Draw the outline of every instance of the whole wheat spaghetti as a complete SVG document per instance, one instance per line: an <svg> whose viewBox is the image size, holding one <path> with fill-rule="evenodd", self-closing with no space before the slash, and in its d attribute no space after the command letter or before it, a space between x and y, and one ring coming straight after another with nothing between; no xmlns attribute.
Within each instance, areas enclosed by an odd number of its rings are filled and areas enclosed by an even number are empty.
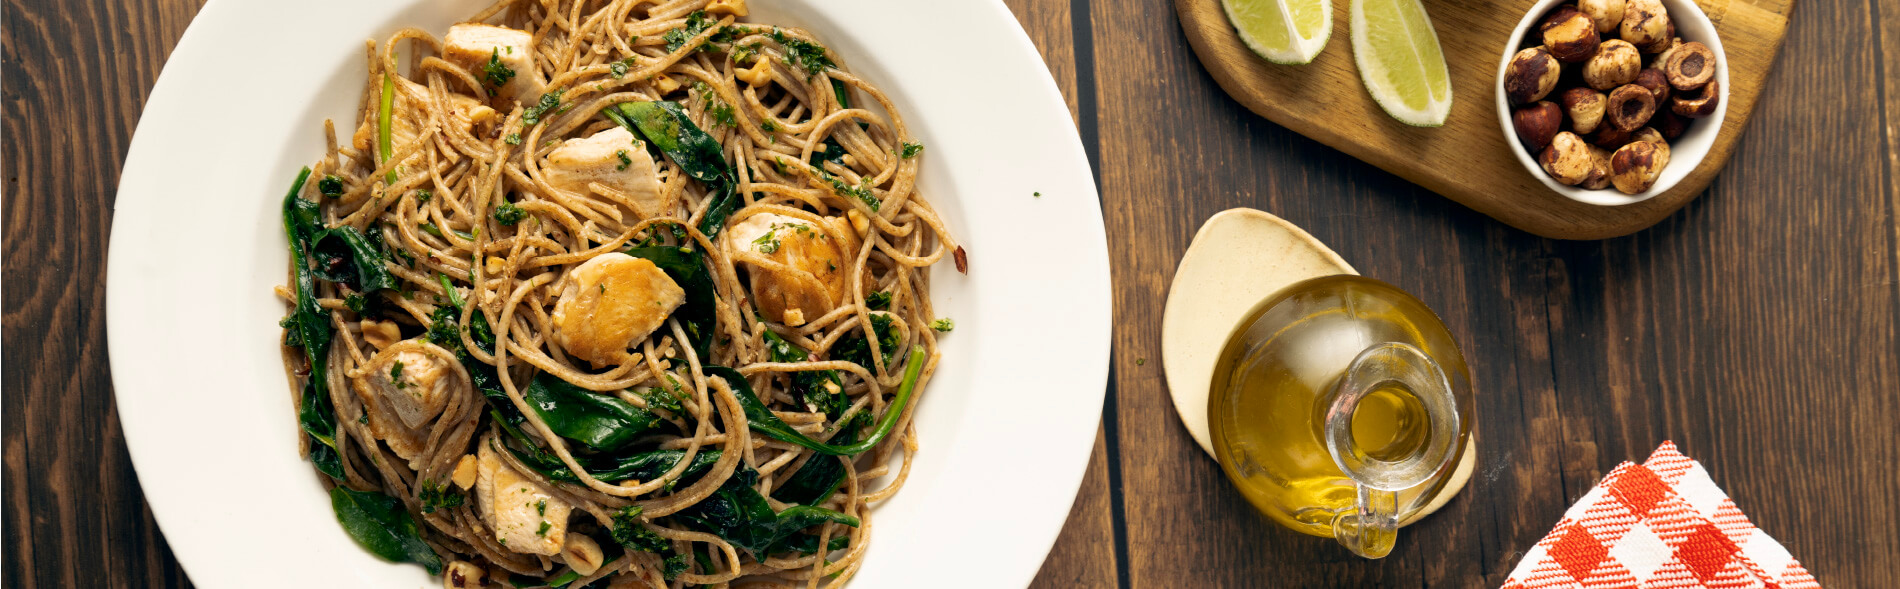
<svg viewBox="0 0 1900 589"><path fill-rule="evenodd" d="M306 453L328 487L340 523L356 542L382 558L423 564L450 586L678 587L753 583L816 587L841 585L862 566L872 527L872 506L901 488L917 447L911 412L938 362L937 337L952 325L931 312L928 268L949 255L962 271L963 256L937 212L914 190L923 153L889 99L805 30L744 21L744 0L503 0L439 36L412 28L366 47L368 70L355 127L345 136L328 124L329 148L285 197L283 214L291 256L284 352Z"/></svg>

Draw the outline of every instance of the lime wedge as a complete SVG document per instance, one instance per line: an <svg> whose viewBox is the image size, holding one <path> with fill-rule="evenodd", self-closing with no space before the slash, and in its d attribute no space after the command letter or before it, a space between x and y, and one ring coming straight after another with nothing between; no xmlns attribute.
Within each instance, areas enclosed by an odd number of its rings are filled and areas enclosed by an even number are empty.
<svg viewBox="0 0 1900 589"><path fill-rule="evenodd" d="M1351 39L1356 63L1366 89L1380 106L1392 117L1408 125L1428 127L1442 126L1448 116L1453 99L1447 65L1433 27L1419 0L1352 0L1350 6Z"/></svg>
<svg viewBox="0 0 1900 589"><path fill-rule="evenodd" d="M1222 6L1230 22L1234 25L1239 36L1253 51L1271 62L1282 64L1307 64L1322 50L1329 39L1332 27L1332 0L1222 0Z"/></svg>

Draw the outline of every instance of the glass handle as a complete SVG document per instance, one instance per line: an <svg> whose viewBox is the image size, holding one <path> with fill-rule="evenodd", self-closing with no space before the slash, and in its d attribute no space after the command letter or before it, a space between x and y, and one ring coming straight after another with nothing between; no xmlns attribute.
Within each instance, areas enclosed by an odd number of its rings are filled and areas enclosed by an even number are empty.
<svg viewBox="0 0 1900 589"><path fill-rule="evenodd" d="M1366 348L1352 362L1337 387L1323 427L1328 450L1339 470L1354 482L1357 495L1354 507L1336 511L1333 524L1336 540L1356 554L1368 558L1380 558L1390 553L1395 543L1399 514L1397 492L1425 483L1451 460L1461 423L1449 383L1439 366L1421 350L1404 343L1387 343ZM1402 387L1418 400L1427 422L1427 435L1422 446L1408 455L1391 460L1368 454L1356 444L1351 431L1352 417L1360 401L1387 384Z"/></svg>
<svg viewBox="0 0 1900 589"><path fill-rule="evenodd" d="M1382 558L1390 553L1396 542L1398 524L1397 493L1358 484L1356 507L1337 512L1332 523L1335 537L1341 544L1359 556L1372 559Z"/></svg>

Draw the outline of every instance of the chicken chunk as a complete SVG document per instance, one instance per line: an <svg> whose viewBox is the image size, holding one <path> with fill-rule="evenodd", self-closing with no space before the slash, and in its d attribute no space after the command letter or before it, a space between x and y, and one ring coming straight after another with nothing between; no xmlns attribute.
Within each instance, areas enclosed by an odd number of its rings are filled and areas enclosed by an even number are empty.
<svg viewBox="0 0 1900 589"><path fill-rule="evenodd" d="M795 326L818 318L847 302L852 282L847 269L855 259L860 241L845 218L825 217L826 228L822 229L805 220L783 215L766 213L753 215L727 229L726 248L732 253L749 252L776 264L748 264L751 292L761 314L768 319Z"/></svg>
<svg viewBox="0 0 1900 589"><path fill-rule="evenodd" d="M566 533L571 506L566 502L550 494L547 489L521 475L503 462L490 444L481 444L478 454L478 471L476 491L481 517L493 531L495 539L509 550L520 553L552 556L560 553L566 542Z"/></svg>
<svg viewBox="0 0 1900 589"><path fill-rule="evenodd" d="M467 70L491 89L497 102L517 101L525 105L534 105L546 89L546 83L533 60L531 46L534 37L527 31L476 23L464 23L453 26L444 38L444 59ZM506 81L497 87L493 83L502 81Z"/></svg>
<svg viewBox="0 0 1900 589"><path fill-rule="evenodd" d="M621 204L641 219L664 216L674 212L674 204L663 197L655 163L648 154L645 144L624 128L614 127L585 138L568 140L547 155L545 170L548 183L557 188L581 194L595 193ZM590 189L590 183L596 183L608 189L603 192Z"/></svg>
<svg viewBox="0 0 1900 589"><path fill-rule="evenodd" d="M430 91L428 87L399 76L395 81L398 88L392 97L391 135L393 148L398 149L416 141L421 129L427 125L427 114L417 107L417 101L429 101ZM467 95L452 93L449 98L451 111L444 124L457 126L464 134L473 134L476 125L494 121L497 115L494 109ZM357 149L368 154L377 140L377 120L371 117L365 119L352 136L352 144ZM381 85L371 84L375 92L380 92ZM377 95L373 100L381 100Z"/></svg>
<svg viewBox="0 0 1900 589"><path fill-rule="evenodd" d="M419 352L405 350L387 357L385 361L372 365L366 378L371 390L381 397L381 402L409 428L419 428L440 413L452 396L450 389L457 380L454 369L435 357Z"/></svg>
<svg viewBox="0 0 1900 589"><path fill-rule="evenodd" d="M649 260L613 251L590 259L573 270L554 310L555 339L569 355L591 362L596 367L614 364L625 357L627 348L656 330L671 313L683 303L685 294L682 288Z"/></svg>

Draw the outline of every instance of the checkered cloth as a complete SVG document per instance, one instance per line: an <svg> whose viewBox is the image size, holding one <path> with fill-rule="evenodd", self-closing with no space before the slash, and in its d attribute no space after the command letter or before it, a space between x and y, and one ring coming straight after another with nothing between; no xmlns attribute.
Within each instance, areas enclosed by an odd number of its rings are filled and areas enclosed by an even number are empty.
<svg viewBox="0 0 1900 589"><path fill-rule="evenodd" d="M1524 557L1501 589L1606 589L1615 588L1670 589L1704 588L1821 589L1817 581L1777 542L1755 527L1715 483L1701 465L1681 454L1671 442L1664 442L1642 466L1624 461L1568 510L1550 534L1536 544Z"/></svg>

